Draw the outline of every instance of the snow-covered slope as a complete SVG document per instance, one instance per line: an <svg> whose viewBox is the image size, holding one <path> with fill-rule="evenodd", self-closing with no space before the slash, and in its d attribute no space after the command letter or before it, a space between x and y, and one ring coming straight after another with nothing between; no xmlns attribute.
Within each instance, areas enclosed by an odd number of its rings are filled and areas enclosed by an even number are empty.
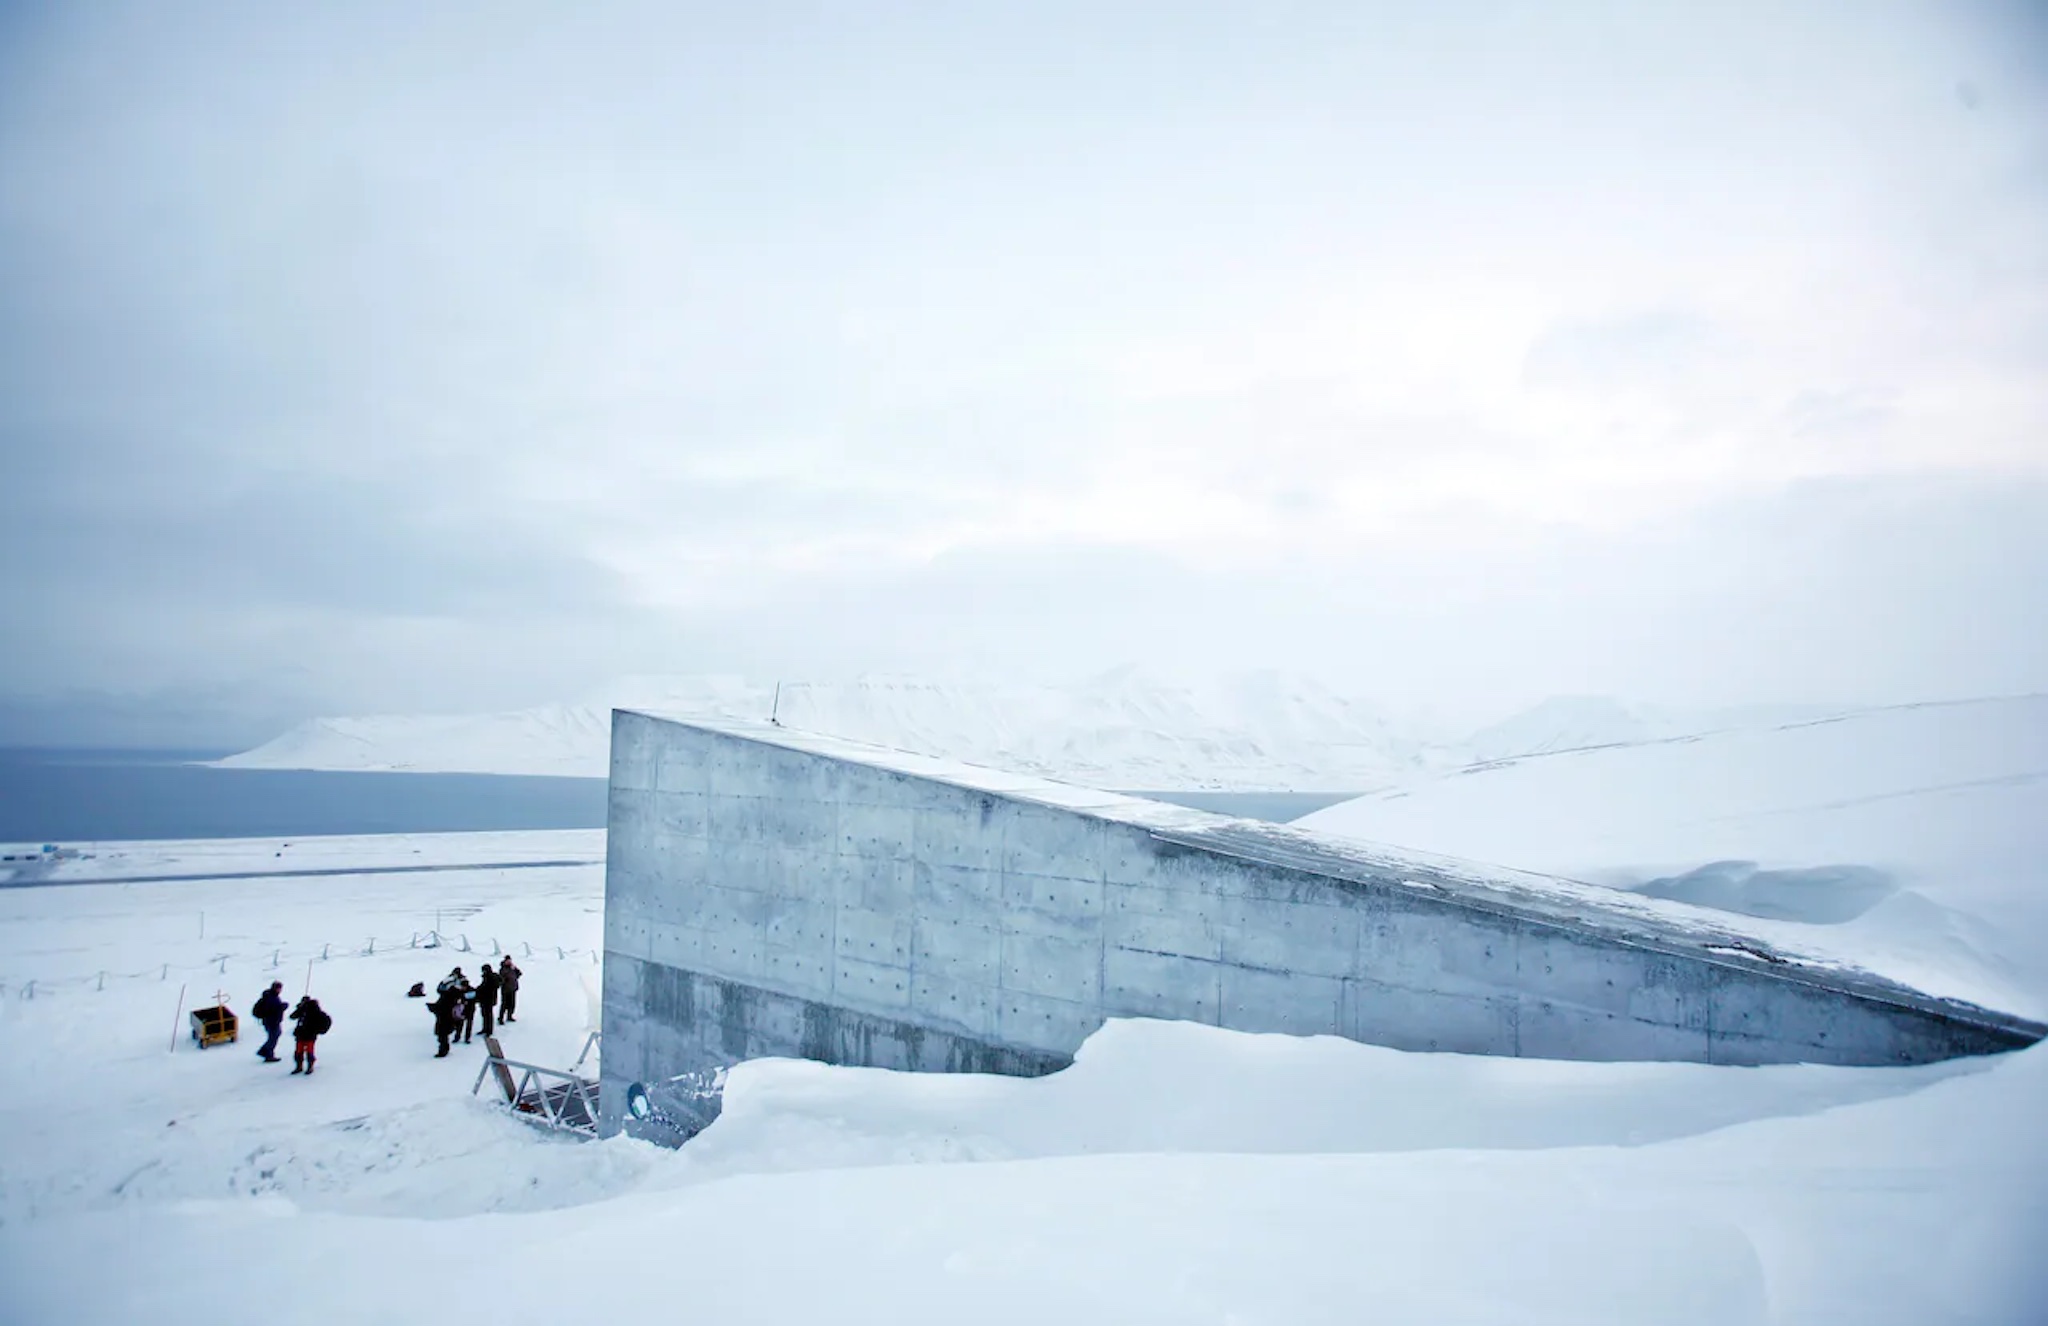
<svg viewBox="0 0 2048 1326"><path fill-rule="evenodd" d="M311 719L255 749L218 761L226 767L353 770L463 772L604 777L609 738L609 711L575 705L553 705L500 714L343 717Z"/></svg>
<svg viewBox="0 0 2048 1326"><path fill-rule="evenodd" d="M868 677L844 683L792 682L778 686L727 677L626 679L578 701L501 714L315 720L223 763L238 767L454 771L603 777L606 772L611 708L764 719L772 710L790 727L1097 786L1165 789L1352 790L1392 785L1443 758L1422 734L1312 681L1271 672L1234 677L1197 691L1124 669L1066 686L951 684L910 677Z"/></svg>
<svg viewBox="0 0 2048 1326"><path fill-rule="evenodd" d="M1611 697L1589 696L1556 696L1477 732L1463 743L1463 753L1473 762L1655 740L1740 728L1779 725L1829 716L1840 710L1813 706L1760 706L1720 709L1676 709L1623 702Z"/></svg>
<svg viewBox="0 0 2048 1326"><path fill-rule="evenodd" d="M1654 895L1825 928L1830 949L1859 953L1868 964L1924 987L1973 989L1981 1001L2035 1016L2048 1009L2048 695L1863 710L1823 720L1732 729L1706 735L1505 759L1340 804L1306 818L1304 827L1637 890Z"/></svg>

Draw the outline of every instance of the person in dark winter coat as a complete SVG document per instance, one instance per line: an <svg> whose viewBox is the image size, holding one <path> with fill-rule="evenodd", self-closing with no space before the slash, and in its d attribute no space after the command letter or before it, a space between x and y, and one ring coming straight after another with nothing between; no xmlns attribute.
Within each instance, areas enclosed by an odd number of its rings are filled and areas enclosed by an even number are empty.
<svg viewBox="0 0 2048 1326"><path fill-rule="evenodd" d="M514 1015L521 974L521 970L508 954L502 959L500 973L500 994L501 1022L507 1024L516 1020Z"/></svg>
<svg viewBox="0 0 2048 1326"><path fill-rule="evenodd" d="M461 1041L466 1044L471 1042L474 1030L477 1008L477 993L475 987L465 979L457 989L461 1000L459 1010L461 1018Z"/></svg>
<svg viewBox="0 0 2048 1326"><path fill-rule="evenodd" d="M316 1039L332 1029L332 1019L320 1006L317 1000L308 996L301 999L292 1011L295 1044L293 1073L310 1075L314 1072Z"/></svg>
<svg viewBox="0 0 2048 1326"><path fill-rule="evenodd" d="M440 988L436 999L426 1007L434 1016L434 1031L438 1044L436 1057L447 1057L450 1051L450 1038L459 1031L461 994L459 985L444 982Z"/></svg>
<svg viewBox="0 0 2048 1326"><path fill-rule="evenodd" d="M283 982L275 982L258 998L251 1011L252 1015L266 1030L266 1039L256 1053L266 1063L280 1062L275 1051L281 1035L283 1021L287 1011L287 1005L281 994Z"/></svg>
<svg viewBox="0 0 2048 1326"><path fill-rule="evenodd" d="M483 1033L487 1038L494 1030L493 1019L500 989L500 977L497 969L487 963L483 966L476 988L476 1007L481 1016Z"/></svg>

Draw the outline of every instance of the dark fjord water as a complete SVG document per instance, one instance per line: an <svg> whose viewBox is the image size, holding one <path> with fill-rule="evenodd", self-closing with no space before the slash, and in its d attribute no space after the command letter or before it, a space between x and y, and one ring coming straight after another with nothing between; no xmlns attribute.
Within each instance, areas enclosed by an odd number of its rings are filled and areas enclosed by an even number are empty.
<svg viewBox="0 0 2048 1326"><path fill-rule="evenodd" d="M224 752L154 752L0 748L0 841L22 843L589 828L604 827L607 785L602 779L430 773L380 773L223 769L200 763ZM1345 794L1140 791L1138 795L1220 813L1284 822L1345 799Z"/></svg>

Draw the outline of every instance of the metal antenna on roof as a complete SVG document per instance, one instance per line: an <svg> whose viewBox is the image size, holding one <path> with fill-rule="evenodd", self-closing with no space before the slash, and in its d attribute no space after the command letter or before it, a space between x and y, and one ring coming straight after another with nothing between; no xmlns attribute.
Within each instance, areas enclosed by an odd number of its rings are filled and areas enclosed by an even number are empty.
<svg viewBox="0 0 2048 1326"><path fill-rule="evenodd" d="M771 725L779 726L779 700L782 684L779 680L776 684L771 712Z"/></svg>

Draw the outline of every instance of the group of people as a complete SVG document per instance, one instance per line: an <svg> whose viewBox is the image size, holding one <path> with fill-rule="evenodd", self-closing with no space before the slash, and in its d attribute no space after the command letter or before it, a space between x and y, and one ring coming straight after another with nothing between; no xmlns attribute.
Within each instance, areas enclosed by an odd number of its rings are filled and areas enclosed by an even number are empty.
<svg viewBox="0 0 2048 1326"><path fill-rule="evenodd" d="M313 1073L315 1064L315 1046L319 1036L332 1029L332 1017L308 993L289 1012L294 1028L293 1075ZM256 1053L266 1063L280 1063L276 1050L287 1011L282 982L277 980L258 998L251 1013L266 1029L266 1039Z"/></svg>
<svg viewBox="0 0 2048 1326"><path fill-rule="evenodd" d="M494 1029L494 1020L508 1024L516 1021L516 1007L521 971L508 953L496 968L486 961L473 984L459 966L438 984L436 999L426 1007L434 1016L434 1029L438 1045L436 1057L446 1057L454 1040L470 1043L480 1014L483 1033L488 1037Z"/></svg>
<svg viewBox="0 0 2048 1326"><path fill-rule="evenodd" d="M447 1057L452 1041L470 1042L480 1013L484 1035L491 1035L495 1022L515 1022L521 970L507 954L497 966L485 963L473 984L458 966L438 984L436 999L426 1007L433 1013L438 1049L435 1057ZM256 1000L250 1015L265 1028L266 1036L256 1055L265 1063L281 1062L276 1052L288 1015L294 1027L293 1075L314 1073L316 1040L332 1028L332 1018L309 993L288 1010L281 981L276 981ZM411 993L423 996L423 987L415 984Z"/></svg>

